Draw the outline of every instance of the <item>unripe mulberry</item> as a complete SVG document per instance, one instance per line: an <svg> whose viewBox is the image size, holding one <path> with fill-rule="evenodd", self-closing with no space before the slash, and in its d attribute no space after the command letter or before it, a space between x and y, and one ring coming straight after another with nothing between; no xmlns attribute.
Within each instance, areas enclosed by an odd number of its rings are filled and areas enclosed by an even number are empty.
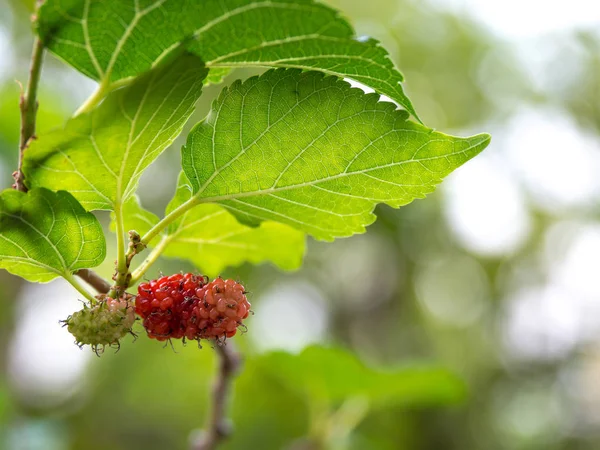
<svg viewBox="0 0 600 450"><path fill-rule="evenodd" d="M247 318L251 304L247 301L243 285L231 280L223 280L219 278L210 283L203 277L188 273L186 274L177 274L140 284L136 301L136 311L142 318L149 337L162 341L173 338L185 338L191 340L227 338L234 336L243 319Z"/></svg>
<svg viewBox="0 0 600 450"><path fill-rule="evenodd" d="M84 304L84 308L68 317L64 322L68 330L75 338L78 346L90 345L97 354L101 353L106 346L120 346L119 340L128 333L132 333L132 327L135 320L134 308L131 303L132 297L126 294L123 298L115 299L105 296L99 296L97 303L90 305Z"/></svg>

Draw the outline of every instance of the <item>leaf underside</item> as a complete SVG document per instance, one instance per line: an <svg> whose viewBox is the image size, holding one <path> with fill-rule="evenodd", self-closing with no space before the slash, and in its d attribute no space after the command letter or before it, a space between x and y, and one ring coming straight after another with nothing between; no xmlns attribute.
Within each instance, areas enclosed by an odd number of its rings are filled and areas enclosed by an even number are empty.
<svg viewBox="0 0 600 450"><path fill-rule="evenodd" d="M95 267L105 259L106 246L102 227L93 214L86 212L73 196L63 191L55 193L45 189L32 189L27 194L14 190L5 190L0 195L0 267L33 282L46 282L62 275L69 275L78 269Z"/></svg>
<svg viewBox="0 0 600 450"><path fill-rule="evenodd" d="M93 111L68 121L65 128L42 136L31 145L25 155L24 170L29 187L44 187L54 190L69 190L87 210L112 210L134 194L141 174L173 141L180 133L185 123L194 110L194 105L201 93L203 80L207 72L201 61L193 55L182 55L170 64L153 70L126 87L112 93Z"/></svg>
<svg viewBox="0 0 600 450"><path fill-rule="evenodd" d="M403 78L390 59L388 53L374 40L358 40L351 26L335 10L311 0L229 0L225 2L218 0L84 0L47 0L40 9L38 23L39 34L49 49L84 74L103 83L112 84L147 71L168 52L184 40L186 48L198 55L210 69L257 66L262 67L296 68L321 71L327 74L350 78L371 87L380 94L388 96L414 115L414 110L401 85Z"/></svg>
<svg viewBox="0 0 600 450"><path fill-rule="evenodd" d="M263 222L260 227L249 227L240 223L223 207L212 204L205 204L194 207L179 218L166 230L163 236L158 237L149 244L154 247L162 238L168 241L162 255L170 257L175 257L189 260L205 274L211 276L219 275L226 267L237 266L247 261L256 264L270 261L283 270L292 270L300 267L305 249L304 233L282 224L274 222ZM127 229L133 229L143 234L158 222L158 217L142 208L135 196L124 205ZM167 214L190 198L191 191L185 175L181 174L179 185L175 196L168 206Z"/></svg>
<svg viewBox="0 0 600 450"><path fill-rule="evenodd" d="M256 225L264 220L279 221L301 230L319 239L328 240L361 232L376 219L372 212L376 204L384 203L397 208L433 191L441 179L484 149L491 139L485 134L464 138L445 135L408 120L407 112L396 110L393 104L380 102L377 94L367 94L334 77L324 77L321 73L279 69L270 71L224 90L206 119L192 130L182 151L183 168L199 202L222 204L244 223Z"/></svg>

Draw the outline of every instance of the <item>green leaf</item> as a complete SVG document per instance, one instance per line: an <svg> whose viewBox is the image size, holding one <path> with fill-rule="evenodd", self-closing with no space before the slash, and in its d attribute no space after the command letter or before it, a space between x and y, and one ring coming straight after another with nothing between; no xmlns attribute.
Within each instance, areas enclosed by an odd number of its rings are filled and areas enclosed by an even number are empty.
<svg viewBox="0 0 600 450"><path fill-rule="evenodd" d="M215 68L210 70L207 76L204 81L205 86L221 83L224 79L232 70L228 68Z"/></svg>
<svg viewBox="0 0 600 450"><path fill-rule="evenodd" d="M483 134L468 138L459 138L439 133L407 120L407 112L396 110L393 104L379 102L377 94L366 94L341 80L318 73L293 70L273 70L224 90L206 119L192 130L182 151L183 167L198 202L218 203L226 207L245 223L256 224L263 220L275 220L290 225L323 240L360 233L376 219L372 212L376 204L384 203L397 208L433 191L442 178L484 149L490 141L489 135Z"/></svg>
<svg viewBox="0 0 600 450"><path fill-rule="evenodd" d="M102 227L93 214L86 212L73 196L63 191L55 193L45 189L40 188L30 190L27 194L14 190L5 190L0 195L0 267L14 274L33 282L47 282L59 276L69 276L76 270L98 266L105 258L106 246Z"/></svg>
<svg viewBox="0 0 600 450"><path fill-rule="evenodd" d="M109 95L99 107L88 113L69 120L64 129L40 136L25 153L24 170L29 187L44 187L54 190L69 190L87 210L102 209L114 209L134 194L141 174L173 141L180 133L185 123L194 110L194 105L201 93L202 82L207 72L198 57L184 54L169 65L154 70L137 79L134 83Z"/></svg>
<svg viewBox="0 0 600 450"><path fill-rule="evenodd" d="M49 49L86 75L107 85L135 76L151 68L166 53L184 39L188 48L201 57L209 68L260 66L310 69L359 81L394 100L414 114L414 109L400 86L403 77L394 66L387 53L375 40L357 40L352 28L335 10L311 0L227 0L205 0L198 2L187 0L148 0L141 2L134 0L47 0L40 10L38 24L39 34Z"/></svg>
<svg viewBox="0 0 600 450"><path fill-rule="evenodd" d="M301 267L305 246L304 233L282 224L274 222L263 222L260 226L255 228L242 225L225 209L217 205L206 204L194 207L170 225L163 235L154 239L149 245L154 246L164 246L163 256L187 259L209 276L216 276L229 266L237 266L247 261L256 264L271 261L280 268L286 270L293 270ZM133 229L143 234L158 222L158 217L142 208L135 196L124 205L125 225L127 229ZM191 198L191 189L184 174L181 175L176 195L167 207L167 214Z"/></svg>
<svg viewBox="0 0 600 450"><path fill-rule="evenodd" d="M276 378L291 390L307 395L311 402L338 402L354 397L365 397L374 405L424 406L453 403L463 400L465 393L465 385L457 376L438 366L418 364L392 369L374 369L363 364L357 357L343 349L312 346L297 355L281 352L273 352L258 359L257 364L263 371Z"/></svg>

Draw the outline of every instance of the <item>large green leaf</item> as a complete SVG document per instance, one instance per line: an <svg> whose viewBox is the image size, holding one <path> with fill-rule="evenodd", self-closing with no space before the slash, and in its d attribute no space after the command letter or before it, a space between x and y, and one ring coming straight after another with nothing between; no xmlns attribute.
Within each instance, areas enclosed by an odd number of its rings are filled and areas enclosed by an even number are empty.
<svg viewBox="0 0 600 450"><path fill-rule="evenodd" d="M388 96L413 113L413 107L401 88L402 76L395 68L386 51L375 40L357 40L352 28L335 10L311 0L204 0L200 1L184 0L47 0L39 12L39 32L46 45L56 54L85 74L105 84L115 83L148 70L166 52L179 42L188 39L187 46L204 60L208 68L249 66L288 67L317 70L359 81Z"/></svg>
<svg viewBox="0 0 600 450"><path fill-rule="evenodd" d="M242 221L255 224L263 220L273 220L288 224L320 239L328 240L361 232L376 219L372 212L377 203L385 203L394 207L404 205L433 191L442 178L484 149L490 140L489 135L483 134L468 138L459 138L439 133L407 120L407 112L396 110L393 104L379 102L377 94L366 94L341 80L318 73L279 69L234 85L222 93L204 122L193 129L182 152L183 168L191 183L196 201L223 204Z"/></svg>
<svg viewBox="0 0 600 450"><path fill-rule="evenodd" d="M291 390L304 394L311 402L339 402L352 397L366 397L372 404L387 405L421 406L453 403L461 400L465 394L465 385L457 376L438 366L419 364L391 369L377 369L366 366L352 354L342 349L313 346L305 349L302 353L295 355L283 352L274 352L259 358L253 362L270 376L276 378Z"/></svg>
<svg viewBox="0 0 600 450"><path fill-rule="evenodd" d="M56 193L40 188L31 190L27 194L14 190L5 190L0 195L0 267L33 282L47 282L59 276L69 276L78 269L95 267L105 259L106 247L102 227L93 214L86 212L73 196L63 190Z"/></svg>
<svg viewBox="0 0 600 450"><path fill-rule="evenodd" d="M190 260L196 266L209 276L216 276L228 266L237 266L247 261L257 264L269 261L286 271L300 268L305 248L305 240L304 233L283 224L275 222L264 222L258 227L249 227L240 223L225 208L212 204L198 205L188 211L168 227L164 234L154 239L149 245L164 247L162 255ZM124 205L125 228L137 230L142 235L158 222L158 217L142 208L134 196ZM191 195L191 189L184 174L181 174L179 185L175 196L168 206L167 213L171 211L189 199Z"/></svg>
<svg viewBox="0 0 600 450"><path fill-rule="evenodd" d="M87 210L101 209L111 209L125 201L134 193L143 170L167 148L180 133L185 123L193 111L195 103L201 92L203 80L207 72L199 59L191 55L182 55L171 64L149 72L130 85L111 93L97 109L68 121L64 129L40 136L26 152L24 167L27 182L30 187L46 187L53 190L69 190Z"/></svg>

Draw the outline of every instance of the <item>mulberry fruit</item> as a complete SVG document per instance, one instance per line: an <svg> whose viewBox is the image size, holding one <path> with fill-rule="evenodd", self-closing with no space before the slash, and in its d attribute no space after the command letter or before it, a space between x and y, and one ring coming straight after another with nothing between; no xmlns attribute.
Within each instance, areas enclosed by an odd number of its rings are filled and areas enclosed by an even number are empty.
<svg viewBox="0 0 600 450"><path fill-rule="evenodd" d="M128 333L132 333L132 327L135 320L134 308L131 303L132 296L126 294L123 298L115 299L103 295L98 297L99 302L89 305L84 303L84 308L68 317L63 323L75 338L78 346L90 345L96 354L103 353L105 346L113 346L120 347L120 339Z"/></svg>
<svg viewBox="0 0 600 450"><path fill-rule="evenodd" d="M136 312L143 320L143 324L149 337L162 341L183 338L191 340L227 338L234 336L238 328L249 314L250 304L247 300L243 286L235 281L218 278L208 284L205 277L188 274L177 274L140 284L136 301Z"/></svg>

